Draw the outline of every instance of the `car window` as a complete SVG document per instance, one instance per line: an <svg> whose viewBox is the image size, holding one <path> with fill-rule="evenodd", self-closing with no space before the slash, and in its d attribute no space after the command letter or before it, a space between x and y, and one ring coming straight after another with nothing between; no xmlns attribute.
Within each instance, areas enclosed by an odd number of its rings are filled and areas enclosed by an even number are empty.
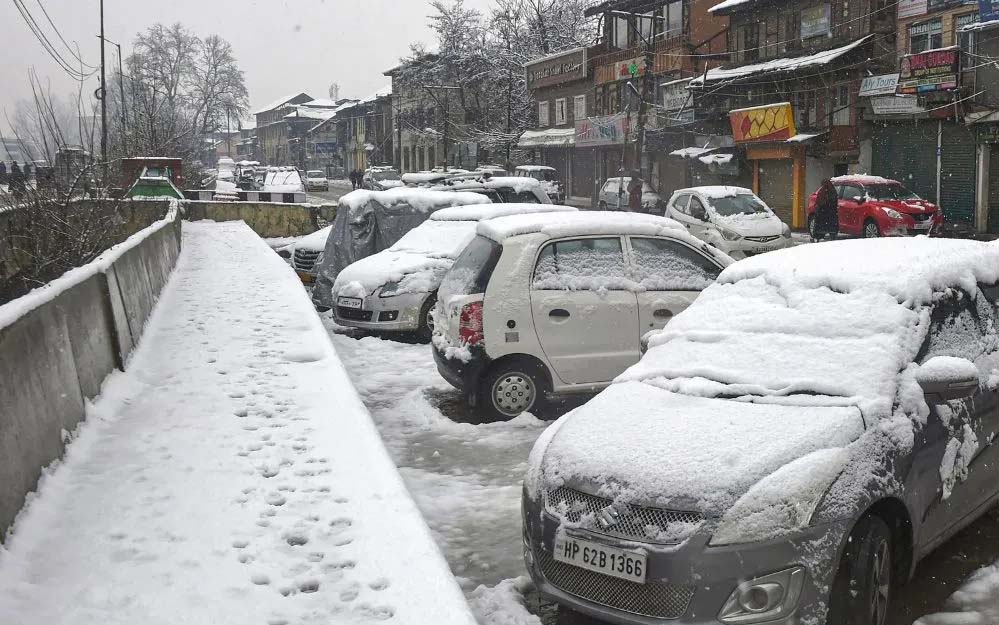
<svg viewBox="0 0 999 625"><path fill-rule="evenodd" d="M706 211L703 204L700 199L692 195L688 208L687 213L696 218L699 216L706 216Z"/></svg>
<svg viewBox="0 0 999 625"><path fill-rule="evenodd" d="M485 237L476 236L462 252L442 280L439 290L440 295L465 295L485 293L489 279L501 255L502 247L497 243Z"/></svg>
<svg viewBox="0 0 999 625"><path fill-rule="evenodd" d="M690 195L686 194L678 196L673 203L673 208L680 212L684 214L688 214L688 204L690 199Z"/></svg>
<svg viewBox="0 0 999 625"><path fill-rule="evenodd" d="M918 361L923 362L937 356L948 356L964 358L977 362L987 357L994 358L999 348L999 329L995 305L979 290L974 298L962 291L957 291L938 302L934 307L931 316L930 327Z"/></svg>
<svg viewBox="0 0 999 625"><path fill-rule="evenodd" d="M716 264L698 252L677 241L667 239L631 237L631 245L634 268L634 278L644 289L652 291L699 291L704 289L716 280L721 270Z"/></svg>
<svg viewBox="0 0 999 625"><path fill-rule="evenodd" d="M864 191L861 187L853 185L845 185L843 188L843 193L842 198L848 200L852 201L855 197L864 195Z"/></svg>
<svg viewBox="0 0 999 625"><path fill-rule="evenodd" d="M534 193L529 191L523 191L519 192L511 190L502 189L498 191L504 203L540 203L540 201Z"/></svg>
<svg viewBox="0 0 999 625"><path fill-rule="evenodd" d="M591 238L553 242L548 244L543 248L536 265L533 284L534 290L625 290L632 286L628 276L620 237L612 238Z"/></svg>

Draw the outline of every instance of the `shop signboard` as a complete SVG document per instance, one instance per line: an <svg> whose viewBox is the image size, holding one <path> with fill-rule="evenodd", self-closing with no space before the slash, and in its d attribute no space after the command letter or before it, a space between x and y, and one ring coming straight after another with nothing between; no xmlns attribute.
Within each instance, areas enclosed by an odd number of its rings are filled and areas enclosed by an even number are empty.
<svg viewBox="0 0 999 625"><path fill-rule="evenodd" d="M743 109L734 110L730 112L730 122L736 144L762 142L781 142L786 141L797 134L794 119L793 110L791 104L785 102Z"/></svg>
<svg viewBox="0 0 999 625"><path fill-rule="evenodd" d="M900 77L898 73L885 75L871 76L863 79L858 96L862 97L893 94L896 92Z"/></svg>
<svg viewBox="0 0 999 625"><path fill-rule="evenodd" d="M691 108L682 110L667 112L666 114L666 125L671 127L675 126L679 126L692 123L695 121L695 111Z"/></svg>
<svg viewBox="0 0 999 625"><path fill-rule="evenodd" d="M663 108L667 111L677 111L686 109L692 107L692 95L688 87L689 79L664 85L662 88L663 96Z"/></svg>
<svg viewBox="0 0 999 625"><path fill-rule="evenodd" d="M926 109L920 105L917 97L912 95L902 96L880 96L871 98L871 104L873 112L877 115L909 115L923 113Z"/></svg>
<svg viewBox="0 0 999 625"><path fill-rule="evenodd" d="M526 64L528 89L530 90L562 84L586 78L587 74L587 48L579 48L563 54L548 57Z"/></svg>
<svg viewBox="0 0 999 625"><path fill-rule="evenodd" d="M624 141L624 137L629 128L629 117L623 113L609 116L590 118L576 121L575 147L594 147L614 145L619 145Z"/></svg>
<svg viewBox="0 0 999 625"><path fill-rule="evenodd" d="M904 94L920 94L930 92L956 89L959 83L960 67L960 52L957 46L904 56L900 63L900 79L898 92Z"/></svg>
<svg viewBox="0 0 999 625"><path fill-rule="evenodd" d="M926 14L928 9L928 5L927 0L900 0L898 3L898 18L903 18L914 17Z"/></svg>
<svg viewBox="0 0 999 625"><path fill-rule="evenodd" d="M640 56L609 64L598 66L595 71L595 82L597 85L629 79L635 77L645 75L646 63L645 57Z"/></svg>
<svg viewBox="0 0 999 625"><path fill-rule="evenodd" d="M807 9L801 11L800 35L802 39L825 35L830 32L831 22L831 9L829 4L824 4Z"/></svg>

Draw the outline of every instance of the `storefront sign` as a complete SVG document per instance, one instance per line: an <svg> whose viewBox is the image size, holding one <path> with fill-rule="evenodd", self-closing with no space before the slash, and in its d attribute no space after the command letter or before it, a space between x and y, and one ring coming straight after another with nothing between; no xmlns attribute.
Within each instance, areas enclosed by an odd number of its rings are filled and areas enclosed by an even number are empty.
<svg viewBox="0 0 999 625"><path fill-rule="evenodd" d="M980 19L982 22L995 20L999 20L999 0L979 0L980 14Z"/></svg>
<svg viewBox="0 0 999 625"><path fill-rule="evenodd" d="M873 112L877 115L907 115L923 113L926 110L920 105L916 96L908 95L910 96L884 96L874 97L870 100Z"/></svg>
<svg viewBox="0 0 999 625"><path fill-rule="evenodd" d="M667 111L677 111L689 108L693 105L692 95L688 88L689 81L686 80L669 84L662 86L663 100L663 108Z"/></svg>
<svg viewBox="0 0 999 625"><path fill-rule="evenodd" d="M587 74L587 53L586 48L580 48L555 57L549 57L530 63L526 65L529 90L566 83L585 78Z"/></svg>
<svg viewBox="0 0 999 625"><path fill-rule="evenodd" d="M905 18L918 16L926 14L928 9L927 0L900 0L898 4L898 18Z"/></svg>
<svg viewBox="0 0 999 625"><path fill-rule="evenodd" d="M630 124L628 116L624 114L618 114L609 116L584 119L576 121L575 143L576 147L594 147L621 144L624 140L624 135L629 129Z"/></svg>
<svg viewBox="0 0 999 625"><path fill-rule="evenodd" d="M862 82L859 93L861 97L892 94L896 92L900 77L900 73L867 77Z"/></svg>
<svg viewBox="0 0 999 625"><path fill-rule="evenodd" d="M900 63L900 81L898 91L903 94L919 94L929 92L953 89L957 88L959 75L960 53L958 47L953 47L910 55L903 57Z"/></svg>
<svg viewBox="0 0 999 625"><path fill-rule="evenodd" d="M675 126L679 126L692 123L695 121L695 111L691 108L675 111L665 113L665 119L666 125L671 127Z"/></svg>
<svg viewBox="0 0 999 625"><path fill-rule="evenodd" d="M831 20L831 11L829 3L822 5L807 9L801 11L801 30L800 37L804 39L828 34L830 32Z"/></svg>
<svg viewBox="0 0 999 625"><path fill-rule="evenodd" d="M792 107L788 102L737 110L730 111L730 121L736 143L769 142L785 141L795 135L796 131Z"/></svg>
<svg viewBox="0 0 999 625"><path fill-rule="evenodd" d="M595 69L595 83L598 85L644 75L645 73L645 57L636 57L629 59L620 61L615 63L599 66Z"/></svg>

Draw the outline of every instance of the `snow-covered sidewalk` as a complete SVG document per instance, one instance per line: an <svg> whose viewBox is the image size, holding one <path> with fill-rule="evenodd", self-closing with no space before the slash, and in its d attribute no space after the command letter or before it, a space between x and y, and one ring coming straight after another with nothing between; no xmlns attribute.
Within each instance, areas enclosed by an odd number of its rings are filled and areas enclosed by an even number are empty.
<svg viewBox="0 0 999 625"><path fill-rule="evenodd" d="M242 223L184 223L184 250L127 371L110 376L62 463L50 470L19 517L0 554L0 623L34 623L48 625L228 625L350 624L383 621L420 625L470 624L475 621L432 536L402 482L309 301L291 269Z"/></svg>

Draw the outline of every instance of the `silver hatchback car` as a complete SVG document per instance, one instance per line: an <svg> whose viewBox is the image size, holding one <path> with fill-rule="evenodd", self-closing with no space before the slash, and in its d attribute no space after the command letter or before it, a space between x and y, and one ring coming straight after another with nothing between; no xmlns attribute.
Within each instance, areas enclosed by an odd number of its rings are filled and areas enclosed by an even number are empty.
<svg viewBox="0 0 999 625"><path fill-rule="evenodd" d="M925 555L996 504L999 492L999 416L999 244L924 238L837 242L782 250L733 264L694 303L651 339L649 352L609 388L547 429L532 450L523 498L524 548L527 566L541 593L577 611L620 625L650 625L668 619L677 624L884 625L892 593Z"/></svg>

